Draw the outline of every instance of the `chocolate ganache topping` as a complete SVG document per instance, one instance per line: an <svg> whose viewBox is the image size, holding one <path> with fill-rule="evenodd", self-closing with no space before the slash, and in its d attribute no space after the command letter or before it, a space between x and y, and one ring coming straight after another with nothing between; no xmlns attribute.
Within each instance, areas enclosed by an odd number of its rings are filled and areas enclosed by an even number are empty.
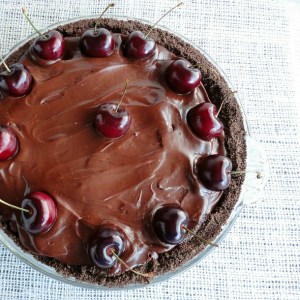
<svg viewBox="0 0 300 300"><path fill-rule="evenodd" d="M191 132L186 121L186 114L191 107L209 100L202 83L192 94L178 95L169 88L164 78L165 69L176 56L162 46L158 46L155 54L151 59L140 62L131 61L123 55L121 34L114 34L116 49L112 56L105 58L92 58L84 56L79 50L79 37L65 38L67 50L64 59L46 67L41 67L37 58L23 57L22 62L34 77L34 85L30 94L25 97L18 99L7 97L0 102L0 123L10 127L19 139L20 147L18 155L11 160L1 163L1 185L0 196L15 205L19 205L24 196L30 192L40 190L48 193L56 200L58 213L56 222L49 231L40 235L32 235L24 229L18 212L7 208L1 208L4 216L16 222L21 242L28 249L34 253L55 258L66 264L79 265L91 264L86 248L90 238L99 226L108 226L118 229L126 238L126 249L122 257L130 267L145 263L148 259L175 246L156 244L147 227L149 216L156 207L169 203L177 203L186 211L195 225L200 224L204 215L209 213L220 197L221 193L209 191L201 185L193 170L195 162L200 156L225 152L223 138L214 139L210 142L202 141ZM132 124L128 132L120 139L110 139L97 134L93 127L96 108L103 103L118 103L126 80L129 80L128 89L122 104L129 112L132 117ZM123 264L115 264L110 273L117 273L124 270Z"/></svg>

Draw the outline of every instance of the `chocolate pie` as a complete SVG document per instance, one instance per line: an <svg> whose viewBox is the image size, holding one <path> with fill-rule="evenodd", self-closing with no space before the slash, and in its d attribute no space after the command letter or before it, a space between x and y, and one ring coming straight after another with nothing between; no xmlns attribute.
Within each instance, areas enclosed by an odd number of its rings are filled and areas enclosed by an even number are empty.
<svg viewBox="0 0 300 300"><path fill-rule="evenodd" d="M6 60L7 64L21 63L31 74L33 82L29 93L22 97L12 97L3 92L0 102L0 125L14 133L18 141L18 149L11 159L0 161L0 198L20 208L23 200L38 191L49 195L55 203L57 213L46 230L39 232L29 230L24 219L25 212L1 205L1 224L6 233L18 243L20 247L64 275L74 277L79 280L107 286L122 286L132 283L148 282L149 278L133 273L131 268L145 274L161 275L176 269L205 249L208 241L213 241L228 219L239 197L244 176L232 176L229 187L223 190L210 189L201 179L201 160L212 155L226 156L232 162L232 170L245 170L246 152L245 132L241 111L234 95L217 69L202 53L173 34L157 28L150 33L156 44L155 53L147 59L132 59L126 55L126 41L130 33L137 30L146 33L150 27L137 21L123 21L112 19L101 19L98 25L112 32L115 45L113 53L106 57L90 57L81 52L80 37L84 31L95 26L95 18L64 25L55 29L65 37L64 54L62 58L50 63L32 54L32 41L28 42ZM131 124L125 134L117 138L111 138L103 135L96 130L95 121L98 107L109 102L118 106L127 80L128 86L120 107L131 115ZM205 140L197 136L187 120L188 111L203 102L214 104L217 110L225 98L224 104L218 116L223 127L218 136ZM181 94L173 90L166 78L170 64L177 59L183 59L191 66L201 70L202 82L189 93ZM114 258L111 267L99 267L90 253L96 236L101 240L105 227L119 234L123 243L118 255L127 265ZM157 211L168 206L182 210L186 219L183 228L168 228L171 223L176 221L174 215L157 226L152 222Z"/></svg>

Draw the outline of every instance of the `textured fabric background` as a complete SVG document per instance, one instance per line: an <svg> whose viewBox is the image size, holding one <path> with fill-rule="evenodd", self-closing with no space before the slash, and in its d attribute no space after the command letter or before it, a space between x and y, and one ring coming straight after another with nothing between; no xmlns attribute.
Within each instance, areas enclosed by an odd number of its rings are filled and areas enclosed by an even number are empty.
<svg viewBox="0 0 300 300"><path fill-rule="evenodd" d="M150 299L154 300L165 299L300 299L300 182L299 178L300 162L299 158L300 152L300 82L300 3L296 1L244 0L202 0L200 1L187 1L184 7L175 11L163 20L162 24L182 34L200 46L216 60L234 84L245 107L252 135L265 146L270 164L270 179L261 197L261 201L244 209L234 227L221 246L206 259L182 275L162 284L135 291L107 292L80 289L54 281L38 273L20 261L0 245L0 299ZM50 1L33 0L29 1L0 0L0 52L5 53L17 42L29 35L32 31L21 15L21 7L25 4L38 28L42 28L53 23L72 17L100 12L109 1L54 0ZM170 0L125 1L115 0L116 6L110 13L142 18L154 21L178 1Z"/></svg>

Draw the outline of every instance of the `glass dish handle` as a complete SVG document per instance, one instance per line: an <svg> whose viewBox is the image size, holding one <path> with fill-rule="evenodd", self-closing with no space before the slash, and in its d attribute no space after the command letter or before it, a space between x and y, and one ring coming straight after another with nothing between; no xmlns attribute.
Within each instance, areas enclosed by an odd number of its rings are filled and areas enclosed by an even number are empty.
<svg viewBox="0 0 300 300"><path fill-rule="evenodd" d="M247 136L246 140L247 144L247 171L244 182L241 196L242 202L244 206L255 203L261 200L261 193L263 189L267 182L269 175L269 165L267 160L267 156L265 150L263 146L253 138L251 136Z"/></svg>

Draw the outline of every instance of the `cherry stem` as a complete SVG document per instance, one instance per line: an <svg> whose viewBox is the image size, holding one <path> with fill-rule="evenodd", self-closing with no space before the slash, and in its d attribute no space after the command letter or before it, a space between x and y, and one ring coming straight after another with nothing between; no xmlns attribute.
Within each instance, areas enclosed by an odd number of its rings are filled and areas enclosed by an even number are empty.
<svg viewBox="0 0 300 300"><path fill-rule="evenodd" d="M1 203L12 208L20 210L26 212L26 213L30 213L30 210L19 207L8 203L1 199L0 198L0 203Z"/></svg>
<svg viewBox="0 0 300 300"><path fill-rule="evenodd" d="M126 81L124 90L121 98L117 106L116 111L117 113L118 111L120 106L124 98L127 91L127 87L128 87L129 80L127 79Z"/></svg>
<svg viewBox="0 0 300 300"><path fill-rule="evenodd" d="M256 173L258 177L261 177L261 173L257 171L246 171L234 170L236 171L231 171L230 174L233 175L238 175L248 173Z"/></svg>
<svg viewBox="0 0 300 300"><path fill-rule="evenodd" d="M111 4L108 4L106 8L104 10L99 17L100 20L101 18L109 8L113 7L116 5L113 3L109 3ZM95 23L94 31L96 32L97 30L97 23Z"/></svg>
<svg viewBox="0 0 300 300"><path fill-rule="evenodd" d="M37 33L41 36L46 39L47 38L41 31L37 29L29 17L25 8L23 6L22 11L22 12L24 16L31 26L36 32Z"/></svg>
<svg viewBox="0 0 300 300"><path fill-rule="evenodd" d="M146 35L145 34L145 39L147 38L157 24L167 15L175 9L180 6L184 4L184 2L181 2L179 3L168 11L159 19L158 20L150 29Z"/></svg>
<svg viewBox="0 0 300 300"><path fill-rule="evenodd" d="M2 56L1 57L1 61L5 68L10 74L11 72L11 70L10 69L5 62Z"/></svg>
<svg viewBox="0 0 300 300"><path fill-rule="evenodd" d="M191 234L201 240L201 241L214 247L219 247L219 245L210 241L209 241L205 239L204 239L189 229L185 226L181 227Z"/></svg>
<svg viewBox="0 0 300 300"><path fill-rule="evenodd" d="M225 103L225 102L229 97L229 96L234 94L238 92L239 91L234 91L232 92L231 92L228 94L226 96L221 103L221 104L216 115L217 118L219 114L220 113L224 103Z"/></svg>
<svg viewBox="0 0 300 300"><path fill-rule="evenodd" d="M121 263L132 272L138 275L148 278L152 278L153 276L153 274L151 273L143 273L136 271L131 268L130 267L130 266L117 255L113 249L111 249L111 254Z"/></svg>

